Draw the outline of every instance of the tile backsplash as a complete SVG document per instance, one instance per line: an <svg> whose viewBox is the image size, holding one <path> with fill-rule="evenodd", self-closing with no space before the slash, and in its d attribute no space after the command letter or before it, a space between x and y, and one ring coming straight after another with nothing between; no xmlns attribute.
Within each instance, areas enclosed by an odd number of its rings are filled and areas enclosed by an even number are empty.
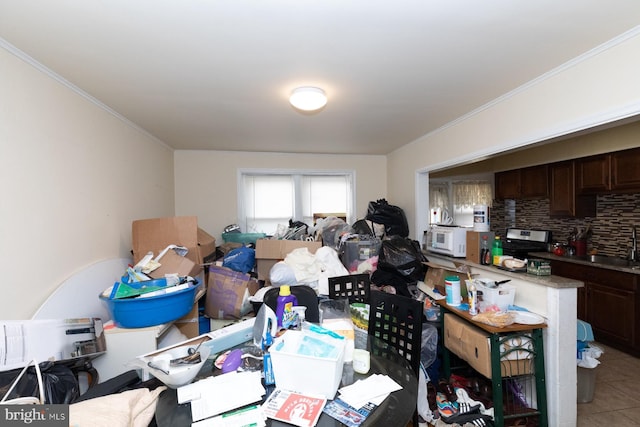
<svg viewBox="0 0 640 427"><path fill-rule="evenodd" d="M504 235L507 228L511 227L552 230L553 241L566 243L569 235L574 227L581 228L591 225L593 234L587 243L587 250L597 249L598 253L611 256L626 256L631 246L631 236L633 224L640 228L640 193L626 194L598 195L596 216L583 218L549 218L549 199L517 200L504 200L494 201L491 213L491 229L500 235Z"/></svg>

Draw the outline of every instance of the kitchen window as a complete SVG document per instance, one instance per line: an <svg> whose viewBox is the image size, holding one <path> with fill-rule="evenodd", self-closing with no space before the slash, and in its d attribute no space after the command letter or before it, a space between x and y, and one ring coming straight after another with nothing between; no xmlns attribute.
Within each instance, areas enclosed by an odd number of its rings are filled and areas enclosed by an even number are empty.
<svg viewBox="0 0 640 427"><path fill-rule="evenodd" d="M491 183L484 181L458 181L452 183L453 193L453 204L454 220L455 224L465 226L473 226L474 216L474 205L484 205L491 206L493 197Z"/></svg>
<svg viewBox="0 0 640 427"><path fill-rule="evenodd" d="M431 223L449 223L461 226L473 227L473 209L474 205L484 205L491 206L493 198L493 189L489 181L481 180L435 180L430 183L430 199Z"/></svg>
<svg viewBox="0 0 640 427"><path fill-rule="evenodd" d="M271 236L278 231L278 227L288 227L289 220L300 221L313 226L313 215L319 213L345 213L349 223L353 218L355 191L355 171L271 170L241 170L238 189L239 199L239 224L243 232L261 232Z"/></svg>

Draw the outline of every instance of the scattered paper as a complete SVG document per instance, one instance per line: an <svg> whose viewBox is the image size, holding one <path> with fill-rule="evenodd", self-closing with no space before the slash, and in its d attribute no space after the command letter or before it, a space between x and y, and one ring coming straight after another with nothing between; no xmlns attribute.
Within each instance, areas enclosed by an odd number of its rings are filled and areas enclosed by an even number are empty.
<svg viewBox="0 0 640 427"><path fill-rule="evenodd" d="M369 403L377 405L381 404L391 392L402 389L403 388L392 379L386 375L374 374L365 379L357 381L350 385L342 388L338 390L340 399L353 408L360 408Z"/></svg>
<svg viewBox="0 0 640 427"><path fill-rule="evenodd" d="M253 372L233 372L221 375L209 377L181 387L177 389L177 397L179 405L191 401L192 421L196 422L261 400L266 392L261 382L261 371Z"/></svg>

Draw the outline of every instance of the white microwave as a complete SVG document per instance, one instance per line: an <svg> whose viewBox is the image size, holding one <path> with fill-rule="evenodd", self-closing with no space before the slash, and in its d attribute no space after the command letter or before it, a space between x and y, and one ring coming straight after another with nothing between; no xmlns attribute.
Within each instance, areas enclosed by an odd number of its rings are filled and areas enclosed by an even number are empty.
<svg viewBox="0 0 640 427"><path fill-rule="evenodd" d="M466 257L466 238L467 228L457 226L435 225L427 232L426 250L432 252L440 253L454 257Z"/></svg>

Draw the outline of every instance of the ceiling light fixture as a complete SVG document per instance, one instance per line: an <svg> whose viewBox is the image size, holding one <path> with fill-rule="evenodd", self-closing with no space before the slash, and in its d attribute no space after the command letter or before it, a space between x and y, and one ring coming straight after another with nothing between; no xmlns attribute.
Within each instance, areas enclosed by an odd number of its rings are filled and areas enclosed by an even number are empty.
<svg viewBox="0 0 640 427"><path fill-rule="evenodd" d="M291 105L297 109L304 111L315 111L324 107L327 102L327 97L323 89L315 87L300 87L293 90L289 99Z"/></svg>

